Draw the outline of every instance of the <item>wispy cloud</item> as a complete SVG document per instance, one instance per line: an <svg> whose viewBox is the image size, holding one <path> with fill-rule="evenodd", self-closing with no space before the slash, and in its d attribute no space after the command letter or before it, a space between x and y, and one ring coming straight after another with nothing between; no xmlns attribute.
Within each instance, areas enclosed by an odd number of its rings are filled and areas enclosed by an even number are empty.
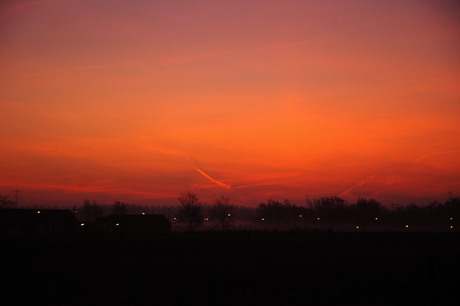
<svg viewBox="0 0 460 306"><path fill-rule="evenodd" d="M113 194L132 195L137 195L154 198L168 198L175 197L177 193L155 192L126 188L122 188L109 184L113 180L107 180L95 182L91 184L69 184L47 183L42 183L20 180L0 180L0 186L11 186L11 188L15 188L18 186L28 186L26 188L30 190L60 190L66 192L84 192Z"/></svg>
<svg viewBox="0 0 460 306"><path fill-rule="evenodd" d="M230 53L229 51L216 51L210 50L198 55L193 55L181 54L164 56L162 57L124 60L116 62L100 64L101 63L92 63L76 65L72 64L66 67L55 69L46 70L38 72L32 72L27 74L28 77L32 77L49 76L65 74L73 74L82 72L84 73L90 71L103 71L109 69L138 69L148 67L164 67L166 68L183 65L190 64L197 62L204 61L226 55Z"/></svg>
<svg viewBox="0 0 460 306"><path fill-rule="evenodd" d="M340 31L335 31L334 33L318 35L312 36L308 38L301 40L297 40L288 42L278 43L272 44L268 46L268 49L288 49L301 47L320 43L327 40L333 40L337 38L337 36L344 35L350 32L347 30L342 30Z"/></svg>
<svg viewBox="0 0 460 306"><path fill-rule="evenodd" d="M445 151L433 152L425 154L415 159L415 161L420 161L424 159L432 156L448 154L460 153L460 150L453 150L449 151Z"/></svg>
<svg viewBox="0 0 460 306"><path fill-rule="evenodd" d="M174 66L196 62L210 59L225 55L229 55L230 51L208 50L196 55L189 55L185 54L165 57L160 59L159 63L163 66L167 67Z"/></svg>
<svg viewBox="0 0 460 306"><path fill-rule="evenodd" d="M316 39L314 38L312 39L304 40L300 41L296 41L284 43L274 44L269 46L270 49L286 49L299 47L304 46L310 43Z"/></svg>
<svg viewBox="0 0 460 306"><path fill-rule="evenodd" d="M268 186L274 186L278 184L276 183L261 183L257 184L251 184L235 186L235 188L249 188L253 187Z"/></svg>
<svg viewBox="0 0 460 306"><path fill-rule="evenodd" d="M6 8L3 15L9 15L20 12L25 11L33 7L45 4L67 2L71 0L35 0L33 1L27 1L20 3L15 3L6 7Z"/></svg>
<svg viewBox="0 0 460 306"><path fill-rule="evenodd" d="M346 190L338 195L338 197L341 197L347 195L354 189L357 187L361 186L365 184L370 180L371 180L376 177L376 175L372 175L362 180L356 184L351 186L351 187Z"/></svg>

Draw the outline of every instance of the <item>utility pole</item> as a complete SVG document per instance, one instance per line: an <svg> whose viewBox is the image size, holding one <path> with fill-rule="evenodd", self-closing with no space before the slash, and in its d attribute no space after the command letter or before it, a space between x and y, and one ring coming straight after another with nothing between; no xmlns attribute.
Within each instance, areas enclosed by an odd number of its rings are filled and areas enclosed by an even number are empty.
<svg viewBox="0 0 460 306"><path fill-rule="evenodd" d="M14 189L15 195L15 201L17 207L18 204L19 194L20 190L16 189L15 191Z"/></svg>

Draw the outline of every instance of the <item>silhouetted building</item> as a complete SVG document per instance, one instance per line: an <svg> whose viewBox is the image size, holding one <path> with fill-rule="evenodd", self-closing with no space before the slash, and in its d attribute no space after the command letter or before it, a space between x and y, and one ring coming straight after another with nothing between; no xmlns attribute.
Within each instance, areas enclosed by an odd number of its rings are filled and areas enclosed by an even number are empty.
<svg viewBox="0 0 460 306"><path fill-rule="evenodd" d="M116 233L122 235L127 235L133 237L140 237L171 232L171 224L164 215L149 215L144 214L140 215L111 215L97 219L94 224L95 229L99 232L106 233Z"/></svg>
<svg viewBox="0 0 460 306"><path fill-rule="evenodd" d="M69 210L51 209L0 209L0 235L10 237L56 237L65 236L76 233L78 230L79 224L76 218Z"/></svg>

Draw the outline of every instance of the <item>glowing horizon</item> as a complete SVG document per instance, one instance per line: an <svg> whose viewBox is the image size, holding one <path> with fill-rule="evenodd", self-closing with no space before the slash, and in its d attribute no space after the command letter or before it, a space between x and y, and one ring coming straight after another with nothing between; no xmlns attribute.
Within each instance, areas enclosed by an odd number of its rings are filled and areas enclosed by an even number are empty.
<svg viewBox="0 0 460 306"><path fill-rule="evenodd" d="M234 204L255 205L268 199L280 200L287 199L302 204L306 197L337 196L353 201L360 197L373 198L385 204L444 200L449 192L460 195L460 57L460 8L454 1L348 1L243 1L136 1L114 0L109 3L73 0L19 0L0 3L0 105L1 109L0 136L4 146L0 153L0 194L13 194L13 190L21 190L20 203L27 205L46 203L68 205L81 203L82 197L108 203L117 200L147 204L175 203L182 192L192 190L204 201L210 202L222 195L229 196Z"/></svg>

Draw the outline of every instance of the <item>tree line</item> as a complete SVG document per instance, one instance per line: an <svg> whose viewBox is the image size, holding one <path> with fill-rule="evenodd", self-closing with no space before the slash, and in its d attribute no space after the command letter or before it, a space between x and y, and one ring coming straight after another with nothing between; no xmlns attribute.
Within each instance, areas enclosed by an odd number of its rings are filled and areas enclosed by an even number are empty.
<svg viewBox="0 0 460 306"><path fill-rule="evenodd" d="M373 199L360 198L355 202L350 203L339 197L323 197L312 200L306 200L304 205L297 205L287 200L281 202L270 199L266 202L253 207L236 206L232 204L230 198L223 196L214 200L211 204L201 202L198 196L192 192L185 192L178 197L179 206L173 207L159 207L153 208L155 213L164 214L170 221L188 231L192 231L201 228L209 228L209 224L213 224L215 229L226 230L235 229L235 224L241 228L278 229L282 230L308 228L347 230L353 229L358 230L428 230L438 229L443 230L456 229L455 224L460 217L460 197L451 197L443 203L435 201L425 206L413 204L406 206L388 207ZM81 217L89 219L102 215L102 211L94 201L84 200L84 204L80 209ZM137 206L116 201L112 206L112 214L125 214ZM141 210L145 212L148 208L138 206L137 213Z"/></svg>
<svg viewBox="0 0 460 306"><path fill-rule="evenodd" d="M250 227L273 229L318 228L323 229L389 230L393 229L420 230L456 230L455 224L460 216L460 197L450 196L444 203L435 201L425 206L413 205L388 207L373 199L362 198L350 203L339 197L323 197L311 200L307 199L303 205L297 205L287 200L280 202L271 199L254 207L235 206L228 197L222 196L216 199L211 204L201 202L197 194L189 191L178 196L178 206L162 206L158 207L144 206L117 201L110 205L102 205L93 200L83 199L83 204L79 207L73 207L72 210L79 220L93 221L100 217L110 214L116 215L131 214L163 214L173 223L184 230L191 231L201 228L205 229L213 225L214 229L226 230L235 229L235 223L239 228ZM14 208L16 203L6 195L0 195L0 208Z"/></svg>

